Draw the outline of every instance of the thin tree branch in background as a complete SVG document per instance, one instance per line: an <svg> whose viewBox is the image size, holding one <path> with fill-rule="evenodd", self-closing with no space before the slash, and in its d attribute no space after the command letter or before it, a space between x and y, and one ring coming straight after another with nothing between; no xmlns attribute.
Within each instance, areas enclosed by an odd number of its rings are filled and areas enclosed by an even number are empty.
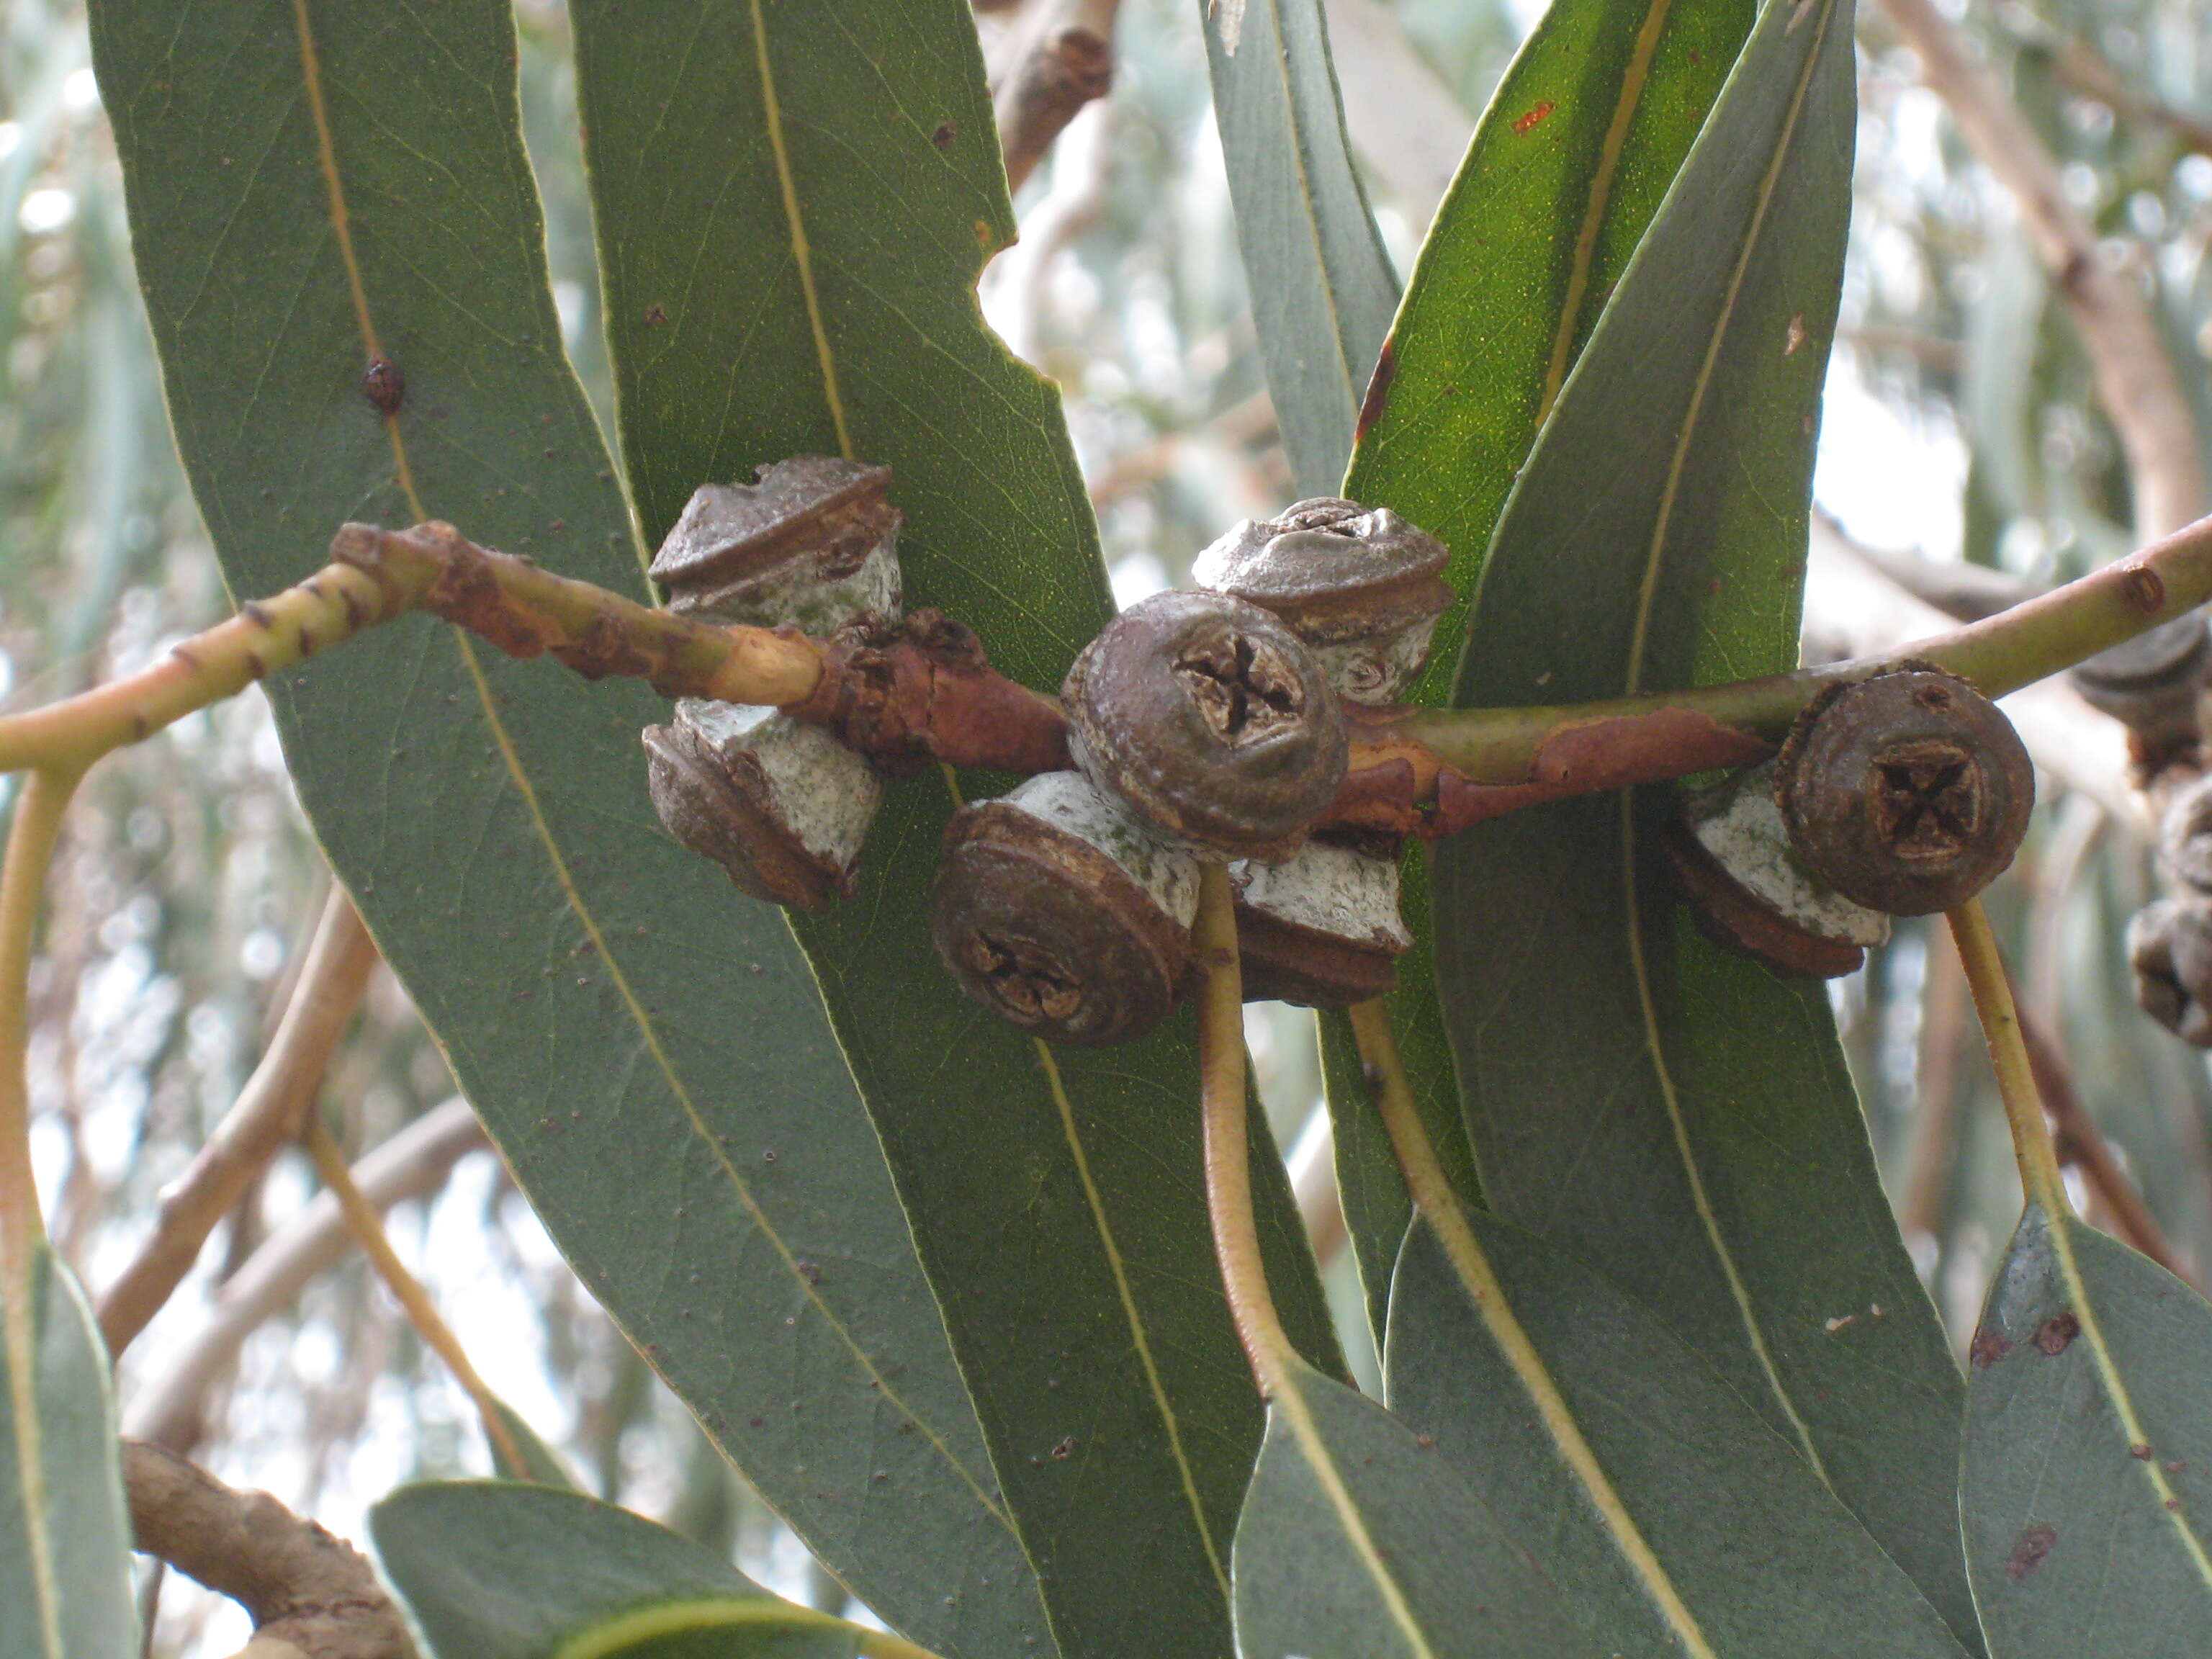
<svg viewBox="0 0 2212 1659"><path fill-rule="evenodd" d="M1929 0L1883 0L1888 13L1920 60L1926 83L1942 97L1981 162L2014 195L2035 249L2069 307L2091 363L2101 403L2127 454L2137 538L2161 537L2197 517L2205 508L2205 483L2198 453L2195 420L2138 277L2105 258L2093 226L2065 194L2057 161L1987 68L1972 58L1961 32L1939 15Z"/></svg>
<svg viewBox="0 0 2212 1659"><path fill-rule="evenodd" d="M344 1258L353 1243L336 1196L325 1190L278 1227L225 1286L205 1320L158 1380L137 1392L125 1413L125 1432L179 1449L189 1449L201 1436L204 1401L252 1332L292 1304L310 1281ZM486 1144L483 1129L465 1101L456 1097L434 1108L363 1157L350 1174L366 1203L380 1212L404 1200L426 1197L441 1188L461 1158Z"/></svg>
<svg viewBox="0 0 2212 1659"><path fill-rule="evenodd" d="M424 1287L401 1261L384 1230L379 1211L356 1184L343 1153L319 1117L309 1116L303 1140L325 1186L336 1198L349 1230L424 1344L439 1355L477 1407L485 1435L510 1469L521 1471L529 1466L501 1415L499 1402L474 1367L459 1340L440 1314Z"/></svg>
<svg viewBox="0 0 2212 1659"><path fill-rule="evenodd" d="M317 1524L295 1514L266 1492L232 1489L169 1449L126 1438L121 1449L124 1480L137 1548L242 1606L255 1622L255 1638L239 1659L413 1659L416 1650L401 1619L361 1553Z"/></svg>
<svg viewBox="0 0 2212 1659"><path fill-rule="evenodd" d="M1038 0L1032 17L1016 21L1012 58L994 94L994 109L1010 189L1018 191L1062 131L1084 106L1109 91L1115 67L1114 35L1119 0Z"/></svg>
<svg viewBox="0 0 2212 1659"><path fill-rule="evenodd" d="M1107 202L1113 162L1110 104L1077 113L1061 136L1059 156L1048 190L1025 212L1019 241L1004 255L994 275L1006 296L1002 333L1011 350L1035 367L1043 369L1043 341L1051 270L1060 252L1097 221Z"/></svg>
<svg viewBox="0 0 2212 1659"><path fill-rule="evenodd" d="M2017 1018L2032 1076L2051 1127L2051 1141L2060 1164L2079 1170L2087 1188L2124 1240L2177 1277L2193 1283L2140 1195L2114 1158L2104 1137L2082 1105L2070 1073L2039 1024L2021 1012Z"/></svg>
<svg viewBox="0 0 2212 1659"><path fill-rule="evenodd" d="M1922 1023L1915 1091L1915 1114L1898 1215L1900 1230L1911 1246L1924 1239L1933 1247L1930 1266L1941 1257L1948 1195L1954 1186L1959 1128L1959 1061L1968 1010L1967 987L1955 948L1943 929L1930 938L1922 1005Z"/></svg>
<svg viewBox="0 0 2212 1659"><path fill-rule="evenodd" d="M2116 67L2085 40L2068 36L2057 46L2054 64L2058 80L2070 89L2106 105L2118 115L2166 130L2189 151L2212 157L2212 125L2136 91Z"/></svg>
<svg viewBox="0 0 2212 1659"><path fill-rule="evenodd" d="M269 1047L234 1104L180 1177L161 1194L154 1232L100 1297L97 1316L112 1355L119 1355L167 1301L198 1258L206 1239L284 1146L297 1139L336 1047L355 1016L377 958L377 951L348 894L334 883L291 998Z"/></svg>

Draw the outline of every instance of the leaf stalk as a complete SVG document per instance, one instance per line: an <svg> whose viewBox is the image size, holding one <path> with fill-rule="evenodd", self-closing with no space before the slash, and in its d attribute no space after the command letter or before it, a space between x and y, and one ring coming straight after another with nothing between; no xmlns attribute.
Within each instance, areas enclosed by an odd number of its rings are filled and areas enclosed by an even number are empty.
<svg viewBox="0 0 2212 1659"><path fill-rule="evenodd" d="M2055 1220L2072 1218L2075 1212L2065 1191L2061 1169L2035 1082L2033 1067L2003 961L1984 908L1978 897L1948 913L1947 917L1984 1034L2012 1139L2021 1178L2027 1200Z"/></svg>

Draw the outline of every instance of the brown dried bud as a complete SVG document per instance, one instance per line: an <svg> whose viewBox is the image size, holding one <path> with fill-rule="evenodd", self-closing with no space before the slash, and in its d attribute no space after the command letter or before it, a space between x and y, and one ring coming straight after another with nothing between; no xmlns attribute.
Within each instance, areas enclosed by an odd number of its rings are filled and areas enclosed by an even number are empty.
<svg viewBox="0 0 2212 1659"><path fill-rule="evenodd" d="M2010 863L2027 830L2034 796L2033 768L2023 745L2004 715L1962 678L1916 666L1831 688L1808 705L1777 760L1777 799L1798 860L1814 877L1850 900L1893 915L1923 915L1952 908L1977 894Z"/></svg>
<svg viewBox="0 0 2212 1659"><path fill-rule="evenodd" d="M2157 901L2136 915L2129 924L2127 941L2138 1005L2163 1025L2194 1046L2212 1048L2212 900L2191 895Z"/></svg>
<svg viewBox="0 0 2212 1659"><path fill-rule="evenodd" d="M685 847L721 865L737 887L757 898L810 912L825 909L833 893L851 896L864 837L881 800L882 785L866 759L822 731L766 708L688 700L678 704L672 725L647 727L641 736L648 757L648 793L663 823Z"/></svg>
<svg viewBox="0 0 2212 1659"><path fill-rule="evenodd" d="M1231 865L1245 1000L1276 1000L1315 1008L1341 1008L1387 994L1395 987L1396 959L1413 944L1399 908L1399 859L1316 839L1310 842L1290 860L1275 866L1238 861Z"/></svg>
<svg viewBox="0 0 2212 1659"><path fill-rule="evenodd" d="M705 484L696 490L656 555L649 574L668 591L670 609L722 621L774 627L789 623L812 635L826 635L858 612L897 613L902 596L895 544L903 515L887 501L891 470L833 458L801 455L762 467L756 485Z"/></svg>
<svg viewBox="0 0 2212 1659"><path fill-rule="evenodd" d="M1219 594L1172 591L1151 597L1113 620L1074 660L1062 688L1078 765L1172 838L1220 854L1276 863L1297 850L1312 821L1331 801L1347 767L1349 746L1346 724L1321 665L1305 645L1263 610Z"/></svg>
<svg viewBox="0 0 2212 1659"><path fill-rule="evenodd" d="M1436 622L1452 602L1453 592L1440 578L1449 557L1445 545L1386 508L1370 509L1340 497L1298 501L1277 520L1243 521L1204 550L1193 568L1200 585L1268 610L1316 649L1339 693L1352 702L1377 705L1397 700L1425 667Z"/></svg>
<svg viewBox="0 0 2212 1659"><path fill-rule="evenodd" d="M1127 805L1076 772L1058 772L1028 779L1011 797L962 807L947 824L933 898L931 935L942 959L964 991L1017 1025L1051 1042L1088 1046L1127 1041L1150 1030L1175 1006L1188 981L1190 925L1197 905L1196 860L1156 836Z"/></svg>
<svg viewBox="0 0 2212 1659"><path fill-rule="evenodd" d="M2140 749L2163 750L2193 738L2197 731L2197 696L2212 669L2212 646L2202 613L2192 613L2150 629L2075 665L2069 677L2086 701L2129 726Z"/></svg>

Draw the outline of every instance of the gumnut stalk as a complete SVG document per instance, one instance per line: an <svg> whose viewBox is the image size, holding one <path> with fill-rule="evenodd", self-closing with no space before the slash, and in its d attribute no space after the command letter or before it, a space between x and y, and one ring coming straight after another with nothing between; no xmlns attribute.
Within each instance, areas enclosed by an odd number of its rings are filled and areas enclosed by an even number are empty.
<svg viewBox="0 0 2212 1659"><path fill-rule="evenodd" d="M1122 801L1077 772L1033 776L1006 798L964 805L948 822L932 897L931 937L944 963L964 991L1011 1023L1047 1041L1083 1047L1123 1042L1149 1032L1175 1007L1190 980L1190 928L1197 908L1199 866L1194 856L1162 837Z"/></svg>
<svg viewBox="0 0 2212 1659"><path fill-rule="evenodd" d="M1807 706L1776 760L1776 796L1791 846L1806 872L1846 898L1891 915L1917 915L1949 909L1977 894L2010 863L2025 834L2035 797L2032 764L2017 734L2000 711L1963 679L1933 669L1909 666L1832 687Z"/></svg>
<svg viewBox="0 0 2212 1659"><path fill-rule="evenodd" d="M1341 697L1363 705L1401 701L1428 662L1435 627L1454 597L1441 576L1449 558L1445 544L1385 508L1369 508L1343 498L1316 498L1297 502L1277 519L1242 521L1200 555L1193 571L1200 585L1267 610L1313 647Z"/></svg>
<svg viewBox="0 0 2212 1659"><path fill-rule="evenodd" d="M1325 672L1311 650L1273 616L1255 606L1213 592L1171 592L1152 596L1116 617L1078 656L1063 684L1073 757L1095 781L1127 801L1161 834L1209 855L1279 862L1297 851L1311 822L1332 800L1347 768L1347 729Z"/></svg>
<svg viewBox="0 0 2212 1659"><path fill-rule="evenodd" d="M883 782L867 758L823 730L767 707L680 700L671 724L646 728L649 792L664 824L688 848L720 863L742 891L785 906L817 912L852 890L866 835L882 801ZM707 484L696 492L659 550L650 573L667 590L671 609L717 621L829 634L860 617L896 616L902 599L896 540L902 516L887 500L890 471L834 458L799 456L761 468L756 485Z"/></svg>

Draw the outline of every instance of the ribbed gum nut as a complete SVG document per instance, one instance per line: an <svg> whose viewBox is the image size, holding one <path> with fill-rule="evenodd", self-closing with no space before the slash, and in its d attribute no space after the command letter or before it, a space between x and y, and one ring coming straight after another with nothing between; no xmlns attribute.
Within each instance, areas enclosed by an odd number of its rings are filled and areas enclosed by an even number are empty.
<svg viewBox="0 0 2212 1659"><path fill-rule="evenodd" d="M2140 744L2154 749L2185 741L2197 735L2198 692L2212 672L2212 643L2202 613L2192 613L2150 629L2077 665L2069 676L2086 701L2128 726Z"/></svg>
<svg viewBox="0 0 2212 1659"><path fill-rule="evenodd" d="M1279 862L1297 849L1312 822L1333 799L1347 768L1349 744L1346 725L1325 673L1310 648L1264 610L1219 594L1172 591L1152 596L1115 618L1079 653L1062 685L1073 754L1079 767L1169 837L1218 855Z"/></svg>
<svg viewBox="0 0 2212 1659"><path fill-rule="evenodd" d="M2126 932L2138 1006L2164 1026L2195 1047L2212 1048L2212 899L2192 896L2160 900L2133 917Z"/></svg>
<svg viewBox="0 0 2212 1659"><path fill-rule="evenodd" d="M1008 797L963 806L948 823L932 898L931 939L962 989L1016 1025L1049 1042L1092 1047L1130 1040L1154 1028L1174 1007L1188 981L1190 925L1197 903L1198 869L1194 859L1160 839L1122 803L1075 772L1032 777Z"/></svg>
<svg viewBox="0 0 2212 1659"><path fill-rule="evenodd" d="M689 700L678 702L672 724L644 729L650 797L665 825L687 848L721 865L735 885L755 897L815 913L826 908L833 894L851 895L865 836L883 798L881 781L865 758L823 732L767 708Z"/></svg>
<svg viewBox="0 0 2212 1659"><path fill-rule="evenodd" d="M1950 908L1978 893L2012 861L2027 827L2034 797L2033 772L2023 744L2002 714L1964 680L1933 669L1911 667L1830 688L1804 710L1776 763L1777 799L1792 847L1808 872L1849 899L1892 915L1924 915Z"/></svg>
<svg viewBox="0 0 2212 1659"><path fill-rule="evenodd" d="M1341 696L1358 703L1386 703L1401 696L1425 665L1437 620L1452 603L1452 591L1440 578L1449 557L1445 545L1386 508L1370 509L1343 498L1316 498L1297 503L1274 520L1242 521L1200 554L1193 570L1201 586L1267 609L1316 649Z"/></svg>
<svg viewBox="0 0 2212 1659"><path fill-rule="evenodd" d="M1283 863L1273 866L1239 860L1231 865L1245 1000L1277 1000L1314 1008L1342 1008L1385 994L1395 987L1396 959L1413 944L1399 909L1399 860L1316 840Z"/></svg>
<svg viewBox="0 0 2212 1659"><path fill-rule="evenodd" d="M897 614L902 599L896 539L903 515L887 499L891 469L823 456L798 456L761 467L755 485L705 484L696 489L657 553L649 574L668 591L670 608L679 613L767 627L790 624L811 635L824 636L859 613Z"/></svg>

